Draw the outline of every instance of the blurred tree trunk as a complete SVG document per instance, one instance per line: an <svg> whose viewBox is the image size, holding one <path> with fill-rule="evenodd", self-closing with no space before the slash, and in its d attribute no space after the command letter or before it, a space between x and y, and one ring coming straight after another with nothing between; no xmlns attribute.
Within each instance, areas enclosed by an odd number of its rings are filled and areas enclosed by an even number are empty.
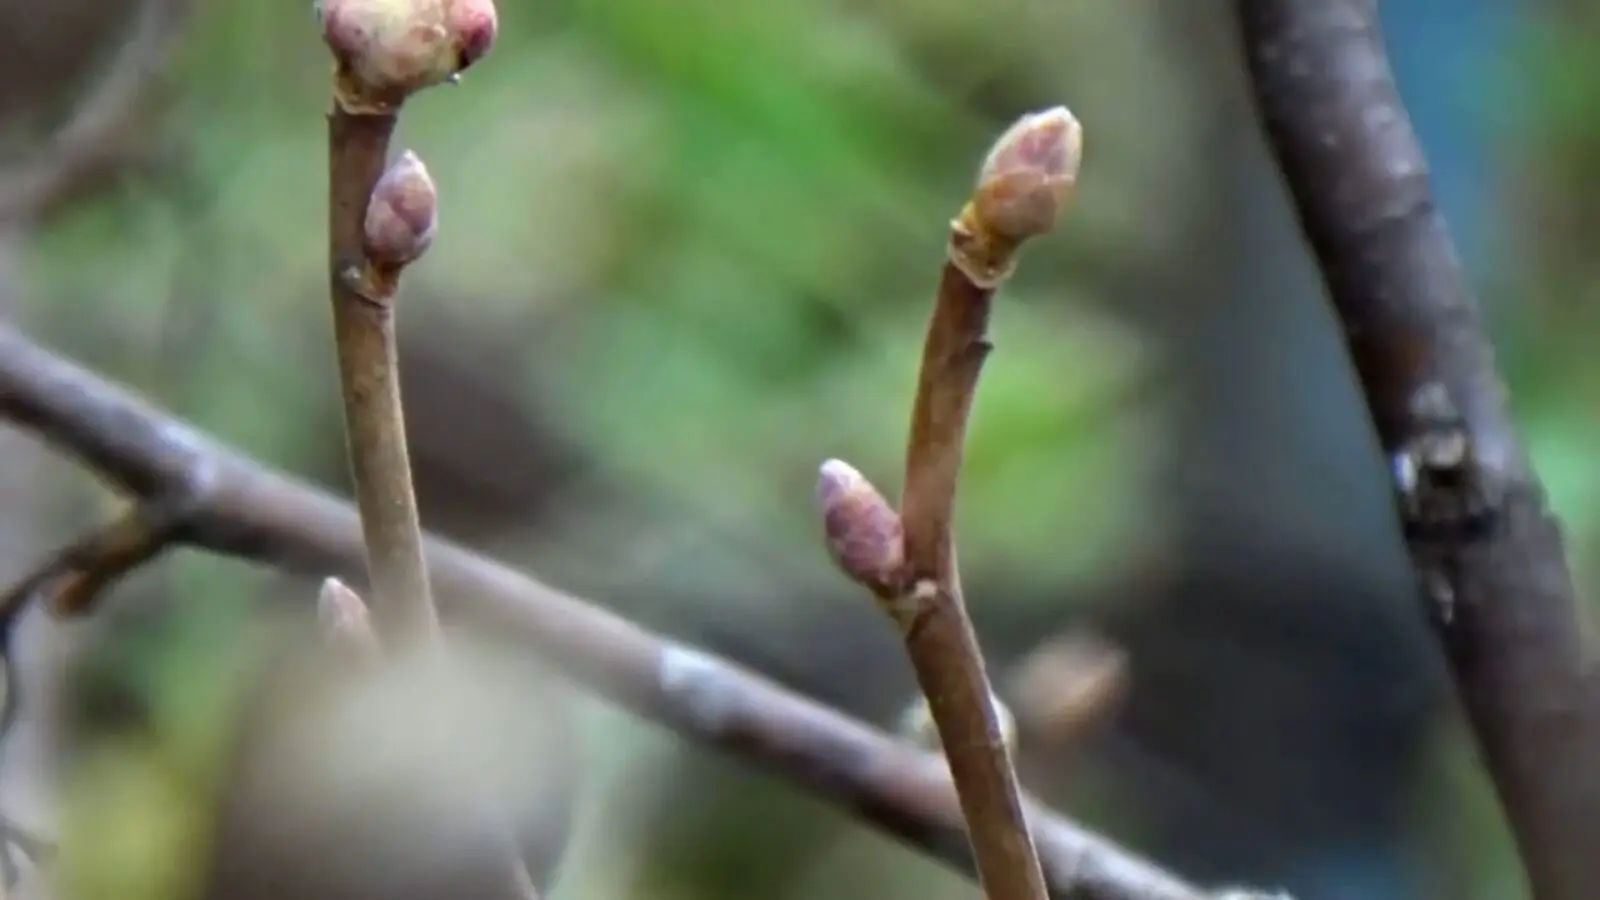
<svg viewBox="0 0 1600 900"><path fill-rule="evenodd" d="M1435 651L1419 615L1390 509L1386 477L1320 284L1243 90L1229 13L1216 6L1173 5L1169 17L1174 33L1191 35L1204 83L1217 86L1208 142L1213 223L1219 225L1199 235L1180 302L1161 323L1188 391L1171 475L1188 523L1166 583L1118 628L1131 647L1135 675L1121 757L1128 780L1151 785L1142 805L1158 833L1157 855L1204 880L1280 881L1299 898L1401 898L1433 893L1420 883L1415 796L1446 695ZM1381 5L1399 81L1429 154L1444 211L1472 259L1485 241L1487 156L1482 143L1484 82L1492 76L1499 4L1491 0L1392 0Z"/></svg>

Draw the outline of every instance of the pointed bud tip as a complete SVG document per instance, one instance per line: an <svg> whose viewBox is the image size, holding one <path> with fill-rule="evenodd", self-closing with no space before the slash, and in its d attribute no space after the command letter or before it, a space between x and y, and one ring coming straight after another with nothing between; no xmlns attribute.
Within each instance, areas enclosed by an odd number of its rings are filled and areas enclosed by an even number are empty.
<svg viewBox="0 0 1600 900"><path fill-rule="evenodd" d="M829 458L819 466L816 497L819 507L826 505L829 497L848 490L866 481L864 476L850 464L842 460Z"/></svg>
<svg viewBox="0 0 1600 900"><path fill-rule="evenodd" d="M898 732L921 749L928 751L942 751L942 742L930 705L924 695L918 695L902 714L898 726ZM1002 742L1009 748L1014 750L1017 743L1018 731L1016 718L1004 701L991 691L990 702Z"/></svg>
<svg viewBox="0 0 1600 900"><path fill-rule="evenodd" d="M370 199L364 223L365 251L374 263L393 267L404 266L421 257L430 247L437 231L437 189L424 163L413 151L405 150L387 167L375 186Z"/></svg>
<svg viewBox="0 0 1600 900"><path fill-rule="evenodd" d="M1057 106L1022 116L994 144L980 169L974 200L975 211L985 228L1016 243L1052 230L1074 188L1082 159L1082 126L1065 106Z"/></svg>
<svg viewBox="0 0 1600 900"><path fill-rule="evenodd" d="M323 638L336 646L361 655L370 655L376 652L378 644L367 605L358 594L337 578L329 577L324 580L318 592L317 605L317 616Z"/></svg>
<svg viewBox="0 0 1600 900"><path fill-rule="evenodd" d="M328 577L322 583L319 589L317 606L319 619L326 625L333 626L355 619L363 617L367 614L366 605L358 595L338 578Z"/></svg>

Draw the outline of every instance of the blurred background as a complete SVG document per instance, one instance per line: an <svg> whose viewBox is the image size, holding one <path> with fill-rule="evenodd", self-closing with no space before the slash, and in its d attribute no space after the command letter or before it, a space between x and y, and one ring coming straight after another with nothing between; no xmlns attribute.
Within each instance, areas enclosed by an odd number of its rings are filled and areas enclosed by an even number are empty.
<svg viewBox="0 0 1600 900"><path fill-rule="evenodd" d="M1054 636L1095 635L1126 654L1126 692L1105 723L1072 748L1022 745L1026 783L1063 809L1202 882L1283 886L1303 900L1518 897L1520 880L1410 587L1383 472L1332 321L1249 109L1225 3L915 0L554 0L502 6L500 44L458 89L427 92L409 106L399 141L425 158L441 191L441 237L406 280L401 353L424 523L673 636L705 645L867 720L892 725L914 690L893 629L825 560L809 498L818 461L839 455L894 488L919 345L947 230L990 140L1021 112L1065 102L1086 126L1079 197L1057 234L1031 247L999 307L960 500L961 570L992 666L1005 673ZM345 492L344 454L324 291L326 57L305 4L213 0L185 15L161 85L126 118L127 151L30 218L0 223L0 307L41 341L126 383L253 455ZM1600 571L1600 369L1587 365L1600 267L1589 245L1600 191L1600 4L1490 0L1385 0L1381 9L1398 78L1431 161L1441 203L1487 305L1524 428L1588 587ZM972 885L786 787L592 701L578 701L569 770L575 830L553 894L559 899L971 898ZM216 668L254 597L308 588L238 565L179 553L128 582L115 601L132 625L95 644L92 680L120 713L88 716L90 740L117 741L130 709L170 730L217 716ZM130 37L136 0L0 1L0 159L30 166ZM0 562L14 575L113 504L82 475L22 436L0 435ZM0 802L14 820L30 795L25 772Z"/></svg>

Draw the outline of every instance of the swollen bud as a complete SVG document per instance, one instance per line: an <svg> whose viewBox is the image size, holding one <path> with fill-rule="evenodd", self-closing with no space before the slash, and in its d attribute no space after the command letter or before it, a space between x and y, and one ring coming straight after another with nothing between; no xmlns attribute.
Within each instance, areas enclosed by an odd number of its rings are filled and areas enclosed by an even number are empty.
<svg viewBox="0 0 1600 900"><path fill-rule="evenodd" d="M980 169L974 199L975 214L986 230L1015 243L1052 231L1075 185L1081 161L1083 128L1069 110L1060 106L1023 116L996 141Z"/></svg>
<svg viewBox="0 0 1600 900"><path fill-rule="evenodd" d="M1127 654L1120 648L1085 631L1052 638L1030 653L1012 674L1012 693L1022 725L1045 746L1076 749L1098 728L1104 725L1129 688L1129 666Z"/></svg>
<svg viewBox="0 0 1600 900"><path fill-rule="evenodd" d="M376 183L370 198L364 222L364 251L373 265L394 269L402 267L421 257L431 245L437 230L437 190L425 166L417 155L407 150L390 164Z"/></svg>
<svg viewBox="0 0 1600 900"><path fill-rule="evenodd" d="M314 7L326 42L336 59L338 98L342 106L350 112L380 112L394 109L409 95L427 87L451 81L489 52L498 33L497 13L492 0L315 0Z"/></svg>
<svg viewBox="0 0 1600 900"><path fill-rule="evenodd" d="M849 577L880 595L891 592L903 561L903 530L900 517L876 488L857 470L841 460L827 460L820 468L816 494L828 550L836 565Z"/></svg>
<svg viewBox="0 0 1600 900"><path fill-rule="evenodd" d="M1057 107L1023 116L997 140L981 166L973 196L952 226L948 259L977 286L993 290L1014 271L1017 250L1027 239L1051 232L1072 193L1081 162L1082 128L1066 107Z"/></svg>

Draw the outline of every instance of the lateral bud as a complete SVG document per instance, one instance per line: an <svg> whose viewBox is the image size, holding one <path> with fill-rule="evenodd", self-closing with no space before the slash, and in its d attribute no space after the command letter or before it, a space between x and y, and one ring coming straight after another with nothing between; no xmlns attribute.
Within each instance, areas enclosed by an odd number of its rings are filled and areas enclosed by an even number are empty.
<svg viewBox="0 0 1600 900"><path fill-rule="evenodd" d="M336 99L348 113L391 113L411 94L437 84L457 81L459 74L484 57L492 47L499 28L494 0L315 0L314 9L336 64Z"/></svg>
<svg viewBox="0 0 1600 900"><path fill-rule="evenodd" d="M881 596L893 593L903 561L903 530L900 517L883 496L858 470L841 460L829 459L820 466L816 492L817 505L822 518L827 549L835 563L847 576Z"/></svg>
<svg viewBox="0 0 1600 900"><path fill-rule="evenodd" d="M980 287L995 287L1013 271L1017 249L1028 239L1052 232L1075 187L1082 158L1082 126L1066 107L1058 106L1023 116L999 137L981 165L973 197L952 226L951 259Z"/></svg>
<svg viewBox="0 0 1600 900"><path fill-rule="evenodd" d="M370 197L364 221L364 253L375 267L397 270L419 259L432 245L438 226L438 200L436 187L424 164L416 154L407 150L389 164L377 182Z"/></svg>

